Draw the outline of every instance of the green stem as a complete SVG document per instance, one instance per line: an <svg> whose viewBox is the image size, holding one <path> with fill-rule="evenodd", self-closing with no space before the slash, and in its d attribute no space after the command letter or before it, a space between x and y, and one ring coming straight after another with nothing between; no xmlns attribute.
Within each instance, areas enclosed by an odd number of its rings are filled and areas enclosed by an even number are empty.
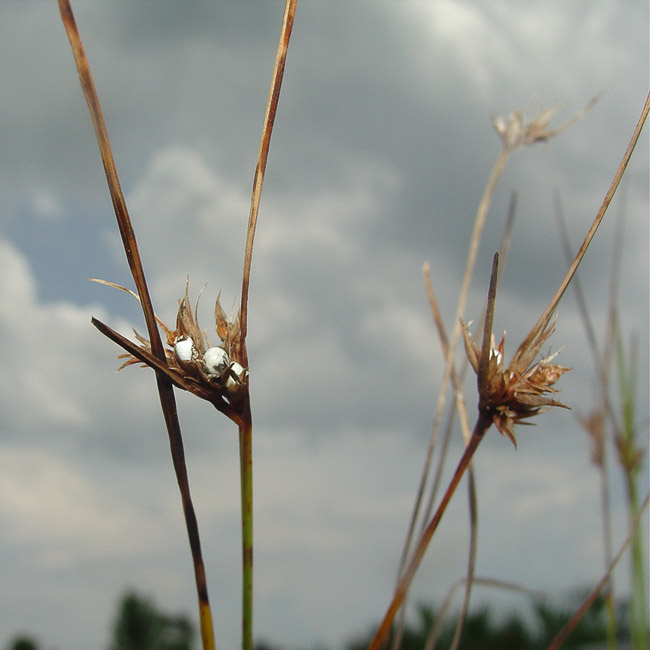
<svg viewBox="0 0 650 650"><path fill-rule="evenodd" d="M630 627L632 646L633 650L645 650L648 646L648 630L646 584L644 562L644 554L643 531L639 526L633 536L631 544L631 594L630 613L631 623ZM635 473L631 472L627 477L629 519L633 521L639 511L638 495L636 487Z"/></svg>
<svg viewBox="0 0 650 650"><path fill-rule="evenodd" d="M252 420L248 393L246 394L242 421L239 427L241 498L242 537L242 650L252 650L253 646L253 508L253 466L252 443Z"/></svg>
<svg viewBox="0 0 650 650"><path fill-rule="evenodd" d="M639 502L637 488L637 481L640 465L636 440L635 411L638 355L636 342L633 340L628 361L626 359L620 334L617 332L616 342L617 362L623 426L618 443L619 457L626 485L628 514L631 523L637 517L639 510ZM644 562L644 546L642 529L637 528L632 538L630 563L631 575L630 598L630 619L631 647L635 650L646 650L648 646L648 630L646 580Z"/></svg>

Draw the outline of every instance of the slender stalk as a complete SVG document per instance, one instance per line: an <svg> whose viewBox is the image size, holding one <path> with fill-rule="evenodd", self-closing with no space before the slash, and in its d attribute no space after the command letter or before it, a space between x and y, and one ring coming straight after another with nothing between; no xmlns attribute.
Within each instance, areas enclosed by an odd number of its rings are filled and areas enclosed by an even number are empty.
<svg viewBox="0 0 650 650"><path fill-rule="evenodd" d="M241 498L242 542L242 649L247 650L252 650L253 646L253 504L253 465L252 442L252 422L248 392L245 397L245 403L243 407L243 419L239 427L240 469Z"/></svg>
<svg viewBox="0 0 650 650"><path fill-rule="evenodd" d="M434 650L439 637L453 598L458 588L467 582L467 576L457 581L449 590L439 610L435 619L432 623L431 628L426 640L423 650ZM538 599L546 596L543 592L531 589L518 584L497 579L480 577L473 577L472 582L476 585L486 586L519 592Z"/></svg>
<svg viewBox="0 0 650 650"><path fill-rule="evenodd" d="M81 84L89 109L97 138L118 225L127 258L141 302L150 340L152 354L165 368L167 363L131 221L127 210L98 97L88 62L69 1L58 0L62 20L71 45ZM198 600L203 650L215 650L211 610L208 597L206 574L201 549L198 525L191 497L182 438L172 383L165 372L156 369L156 380L163 414L168 433L171 454L179 488L193 562Z"/></svg>
<svg viewBox="0 0 650 650"><path fill-rule="evenodd" d="M408 564L401 577L388 608L376 634L371 641L368 650L379 650L390 632L393 621L405 599L409 588L431 540L462 477L471 464L472 457L492 423L491 406L484 396L486 392L488 363L491 347L491 340L497 285L499 253L494 254L488 294L482 345L478 371L479 405L479 414L470 439L467 444L454 474L433 517L423 532ZM459 634L462 626L458 626Z"/></svg>
<svg viewBox="0 0 650 650"><path fill-rule="evenodd" d="M456 650L459 646L463 628L468 612L475 568L478 543L478 512L476 483L471 462L470 464L468 476L470 523L470 545L464 597L454 636L450 650ZM500 276L499 262L500 254L496 252L493 258L492 272L487 302L486 316L484 325L483 350L489 352L491 344L495 300L497 283ZM482 374L479 368L479 388L486 379ZM509 240L510 227L507 227L504 239ZM486 373L487 360L483 369L483 373ZM508 226L512 225L510 217ZM505 245L506 251L509 246Z"/></svg>
<svg viewBox="0 0 650 650"><path fill-rule="evenodd" d="M257 163L254 176L243 266L240 314L240 345L242 366L249 367L246 338L248 327L248 303L253 246L265 173L267 164L271 137L275 120L286 62L286 58L295 15L297 0L286 0L281 31L263 125ZM252 418L249 385L247 384L243 400L239 430L242 540L242 650L252 650L253 646L253 491Z"/></svg>
<svg viewBox="0 0 650 650"><path fill-rule="evenodd" d="M463 629L468 615L471 592L474 582L477 549L478 547L478 509L476 495L476 482L473 470L470 463L468 474L469 505L470 507L470 547L468 557L468 565L465 583L465 591L460 613L457 622L455 631L450 650L456 650L459 646Z"/></svg>
<svg viewBox="0 0 650 650"><path fill-rule="evenodd" d="M475 478L471 463L468 469L468 499L470 519L470 538L468 559L467 576L465 583L465 593L454 636L450 650L455 650L458 646L468 611L476 558L478 533L478 509ZM424 266L423 272L430 305L445 359L448 353L448 338L435 295L429 272L428 265ZM467 444L471 438L462 382L459 374L454 367L451 374L456 401L456 410L459 416L464 443ZM398 632L395 636L393 646L395 650L399 647L398 643L401 638L405 621L405 607L403 607L400 616ZM435 491L431 489L431 498L426 510L426 517L432 508Z"/></svg>
<svg viewBox="0 0 650 650"><path fill-rule="evenodd" d="M610 417L616 430L618 429L609 397L609 377L607 369L608 365L610 341L612 337L613 325L616 319L616 303L618 271L620 266L623 228L619 226L616 231L617 235L613 251L612 274L610 285L608 331L605 337L604 351L600 352L595 331L587 306L578 272L573 279L573 288L586 335L589 349L591 350L600 385L601 417ZM608 471L608 447L605 443L604 423L601 427L590 425L590 419L580 419L591 438L594 448L593 461L596 465L599 474L601 515L603 530L604 567L610 566L612 557L612 531ZM614 582L612 577L603 592L607 615L607 650L615 650L619 647L616 639L617 621L614 593ZM572 264L572 255L565 218L559 194L555 192L555 202L562 247L568 265Z"/></svg>
<svg viewBox="0 0 650 650"><path fill-rule="evenodd" d="M420 565L429 544L439 524L454 493L485 433L491 424L491 420L480 414L471 437L451 480L434 515L421 536L408 565L405 569L382 621L375 635L368 646L368 650L379 650L389 634L392 623L405 598L412 581Z"/></svg>
<svg viewBox="0 0 650 650"><path fill-rule="evenodd" d="M630 603L631 617L630 626L633 650L645 650L648 646L648 618L646 578L644 556L644 537L640 529L636 528L632 538L632 545L630 562L631 578L631 586ZM631 520L640 512L638 495L636 483L636 477L634 473L629 473L626 480L628 496L628 513Z"/></svg>
<svg viewBox="0 0 650 650"><path fill-rule="evenodd" d="M640 522L642 515L647 508L650 500L650 494L647 494L633 521L627 537L605 573L601 579L574 614L547 647L546 650L559 650L586 612L593 604L600 593L606 585L616 565L617 565L634 536Z"/></svg>
<svg viewBox="0 0 650 650"><path fill-rule="evenodd" d="M478 207L470 242L465 271L454 321L454 325L445 356L445 364L440 391L438 396L432 429L425 455L425 460L405 541L400 560L398 575L401 576L406 565L416 526L419 517L425 490L430 471L435 446L446 399L448 385L454 371L454 355L460 334L460 320L463 316L470 286L482 233L493 194L510 154L508 148L503 146L495 163Z"/></svg>
<svg viewBox="0 0 650 650"><path fill-rule="evenodd" d="M257 163L254 177L245 251L241 301L241 338L244 356L243 363L248 368L245 340L247 334L248 312L248 297L254 238L258 216L262 189L268 158L271 137L274 124L286 62L287 52L295 15L297 0L286 0L280 38L276 56L272 78L264 120Z"/></svg>
<svg viewBox="0 0 650 650"><path fill-rule="evenodd" d="M616 350L619 388L622 416L622 430L618 435L616 441L619 461L627 491L627 505L629 520L633 521L639 510L637 480L641 466L642 450L636 443L635 405L638 347L633 339L628 360L626 360L620 333L616 334ZM632 648L636 650L645 650L648 646L646 581L644 564L643 537L641 531L637 529L633 536L630 561L630 625Z"/></svg>
<svg viewBox="0 0 650 650"><path fill-rule="evenodd" d="M590 244L613 198L628 164L650 111L650 92L647 97L639 119L625 152L599 210L581 246L564 279L546 309L533 327L527 338L535 338L537 333L544 329L550 320L554 311L572 279Z"/></svg>

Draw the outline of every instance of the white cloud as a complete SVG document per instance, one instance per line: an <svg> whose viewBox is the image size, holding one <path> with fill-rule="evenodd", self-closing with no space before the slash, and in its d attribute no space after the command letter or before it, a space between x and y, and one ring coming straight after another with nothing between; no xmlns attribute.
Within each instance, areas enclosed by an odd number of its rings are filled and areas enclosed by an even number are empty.
<svg viewBox="0 0 650 650"><path fill-rule="evenodd" d="M121 373L117 382L108 373L117 369L120 350L101 336L91 323L91 315L96 317L129 336L131 325L122 319L112 319L100 305L79 306L69 302L44 302L39 299L36 284L27 259L8 240L0 240L0 324L3 334L0 344L3 360L3 371L0 375L1 400L6 434L13 438L28 434L42 441L51 439L53 427L64 439L91 440L100 441L106 427L131 418L128 411L132 408L148 409L156 400L147 390L143 396L139 388L148 377L137 373ZM115 412L114 402L121 402L122 408ZM103 420L109 412L112 416L110 423Z"/></svg>
<svg viewBox="0 0 650 650"><path fill-rule="evenodd" d="M92 361L85 356L87 345L92 333L88 311L66 304L41 305L37 302L35 284L26 259L7 241L3 239L0 243L0 293L2 297L0 309L0 322L3 330L2 345L3 356L2 391L5 416L8 421L34 424L55 423L78 427L88 424L90 417L83 400L83 387L87 385L87 376L92 370Z"/></svg>
<svg viewBox="0 0 650 650"><path fill-rule="evenodd" d="M207 166L198 153L185 148L175 147L156 153L141 179L127 198L140 246L150 274L155 278L152 288L160 296L175 301L184 285L186 273L199 288L209 278L212 283L211 290L215 292L219 289L212 280L216 275L232 292L240 269L249 203L249 195Z"/></svg>
<svg viewBox="0 0 650 650"><path fill-rule="evenodd" d="M72 570L77 565L90 559L135 558L150 548L151 540L157 537L164 541L165 522L158 507L156 517L138 508L138 500L132 503L127 499L116 500L117 495L100 491L100 484L88 474L78 460L62 457L38 447L25 445L0 447L0 513L6 538L16 545L32 549L35 561L47 570L66 568ZM140 489L150 486L141 480ZM120 486L119 495L123 495L124 486Z"/></svg>
<svg viewBox="0 0 650 650"><path fill-rule="evenodd" d="M63 207L58 197L53 193L43 190L36 190L32 197L32 209L35 214L45 219L55 220L60 219L63 215Z"/></svg>

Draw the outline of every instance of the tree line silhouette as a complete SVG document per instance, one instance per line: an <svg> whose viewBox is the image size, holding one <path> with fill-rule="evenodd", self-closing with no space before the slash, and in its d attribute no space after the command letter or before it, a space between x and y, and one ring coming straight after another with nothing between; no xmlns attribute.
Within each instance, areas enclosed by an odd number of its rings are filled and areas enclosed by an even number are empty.
<svg viewBox="0 0 650 650"><path fill-rule="evenodd" d="M464 626L458 650L543 650L575 610L580 599L576 599L564 606L541 601L532 601L532 617L517 613L498 617L485 606L470 612ZM196 626L187 615L166 613L158 609L153 599L128 591L120 599L107 650L196 650L197 632ZM606 618L604 601L600 598L580 622L563 647L584 650L602 648L606 639ZM433 607L422 604L417 609L416 621L407 625L400 646L401 650L423 650L437 613ZM450 615L443 625L435 647L442 650L450 647L455 632L456 618ZM32 637L21 635L11 640L6 650L55 650L41 645ZM619 635L619 649L623 649L629 641L628 626L628 607L624 602L618 605ZM366 634L361 634L344 645L344 650L366 650L375 628L374 624ZM282 646L265 641L255 643L255 650L285 650Z"/></svg>

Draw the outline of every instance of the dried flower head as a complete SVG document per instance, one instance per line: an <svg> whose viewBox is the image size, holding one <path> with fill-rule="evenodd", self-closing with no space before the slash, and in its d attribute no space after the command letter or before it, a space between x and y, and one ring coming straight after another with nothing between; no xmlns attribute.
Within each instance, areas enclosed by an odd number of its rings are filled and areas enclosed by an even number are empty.
<svg viewBox="0 0 650 650"><path fill-rule="evenodd" d="M501 138L504 148L511 152L519 148L539 142L544 142L565 130L576 121L580 119L587 113L601 96L597 95L583 109L561 127L554 129L549 128L550 122L562 106L558 105L539 109L533 117L528 119L522 111L515 111L510 114L507 119L502 116L498 116L492 119L493 126Z"/></svg>
<svg viewBox="0 0 650 650"><path fill-rule="evenodd" d="M534 362L542 346L554 331L554 322L549 327L530 334L518 348L507 367L504 367L504 348L505 334L497 346L492 335L486 374L484 378L479 379L479 409L490 418L500 432L511 440L516 447L514 428L516 424L531 424L523 421L555 406L569 408L560 402L547 395L557 393L553 385L569 368L551 363L558 353L557 352ZM471 365L479 377L479 363L481 356L481 349L472 339L466 323L461 322L466 352Z"/></svg>
<svg viewBox="0 0 650 650"><path fill-rule="evenodd" d="M604 465L605 437L605 416L604 409L601 407L591 412L587 417L577 416L580 422L588 434L592 443L591 452L591 462L602 469Z"/></svg>
<svg viewBox="0 0 650 650"><path fill-rule="evenodd" d="M548 125L561 106L554 106L542 109L530 120L526 120L521 111L515 111L510 114L507 119L501 116L493 118L493 126L500 136L505 147L510 151L541 141L546 141L558 131L548 131Z"/></svg>
<svg viewBox="0 0 650 650"><path fill-rule="evenodd" d="M190 304L187 281L183 298L179 302L175 330L169 327L156 315L157 322L165 334L167 347L165 351L166 367L153 357L150 342L136 331L134 333L139 345L135 345L100 323L101 328L129 352L118 357L125 360L118 370L131 365L141 363L167 374L174 384L211 402L230 417L237 417L236 406L243 396L249 372L241 363L241 351L239 313L233 321L228 319L218 296L215 305L215 329L220 341L218 345L212 345L205 331L200 328L197 315L200 292L193 309ZM124 291L139 299L136 293L116 284L101 280L96 281Z"/></svg>
<svg viewBox="0 0 650 650"><path fill-rule="evenodd" d="M619 462L626 472L631 475L638 473L642 466L643 459L645 454L644 450L640 447L634 444L634 439L628 436L620 434L615 436L615 443Z"/></svg>

